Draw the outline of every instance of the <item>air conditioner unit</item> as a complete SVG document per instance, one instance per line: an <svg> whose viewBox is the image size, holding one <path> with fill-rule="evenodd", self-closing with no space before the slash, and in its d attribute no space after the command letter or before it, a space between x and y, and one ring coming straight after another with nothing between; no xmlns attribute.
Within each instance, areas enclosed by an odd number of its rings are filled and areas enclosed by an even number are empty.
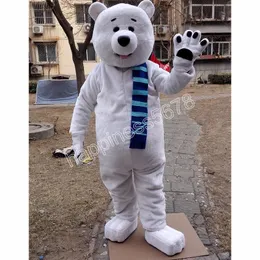
<svg viewBox="0 0 260 260"><path fill-rule="evenodd" d="M87 33L90 31L91 24L89 23L85 23L84 26L84 32Z"/></svg>
<svg viewBox="0 0 260 260"><path fill-rule="evenodd" d="M34 65L31 67L31 74L34 75L39 75L39 76L43 74L43 67L42 66Z"/></svg>
<svg viewBox="0 0 260 260"><path fill-rule="evenodd" d="M168 31L168 27L166 26L158 26L157 29L157 34L161 35L165 35Z"/></svg>
<svg viewBox="0 0 260 260"><path fill-rule="evenodd" d="M43 26L41 25L34 25L33 28L33 33L36 34L43 34Z"/></svg>

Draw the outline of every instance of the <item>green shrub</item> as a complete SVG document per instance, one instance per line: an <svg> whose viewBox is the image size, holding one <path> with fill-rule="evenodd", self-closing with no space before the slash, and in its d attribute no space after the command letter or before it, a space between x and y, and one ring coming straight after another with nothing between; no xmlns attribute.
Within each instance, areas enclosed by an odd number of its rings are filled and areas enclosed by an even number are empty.
<svg viewBox="0 0 260 260"><path fill-rule="evenodd" d="M36 93L37 83L36 81L33 81L29 82L29 93Z"/></svg>
<svg viewBox="0 0 260 260"><path fill-rule="evenodd" d="M227 73L225 74L209 74L208 77L208 81L212 84L231 84L231 73Z"/></svg>

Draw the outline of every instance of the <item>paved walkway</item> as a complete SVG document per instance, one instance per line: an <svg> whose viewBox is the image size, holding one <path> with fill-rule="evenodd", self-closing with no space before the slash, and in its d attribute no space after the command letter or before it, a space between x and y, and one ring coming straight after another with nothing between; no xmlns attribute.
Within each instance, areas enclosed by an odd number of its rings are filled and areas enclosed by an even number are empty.
<svg viewBox="0 0 260 260"><path fill-rule="evenodd" d="M181 212L185 213L204 245L208 248L210 255L205 257L189 258L189 260L226 260L231 259L229 252L216 252L215 241L215 237L209 237L205 224L205 219L203 215L203 209L209 206L208 197L205 188L203 178L203 169L200 165L200 159L196 152L197 142L199 139L201 128L197 123L186 114L182 107L182 114L176 116L172 119L164 119L165 139L166 165L164 179L164 188L166 199L166 213ZM104 234L104 223L98 223L93 230L92 240L90 244L90 253L94 255L88 260L108 260L107 241L103 238ZM106 213L107 221L113 216L112 202L109 207ZM196 97L195 100L223 97L231 95L215 96ZM166 99L162 101L162 105L170 101Z"/></svg>

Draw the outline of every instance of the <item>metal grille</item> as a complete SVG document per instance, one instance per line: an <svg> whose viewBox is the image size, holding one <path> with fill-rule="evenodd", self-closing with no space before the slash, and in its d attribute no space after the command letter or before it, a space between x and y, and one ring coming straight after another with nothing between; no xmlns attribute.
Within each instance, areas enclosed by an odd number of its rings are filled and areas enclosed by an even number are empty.
<svg viewBox="0 0 260 260"><path fill-rule="evenodd" d="M57 57L56 56L56 43L37 43L38 57L38 61L41 62L55 62Z"/></svg>
<svg viewBox="0 0 260 260"><path fill-rule="evenodd" d="M87 48L86 52L84 56L84 60L90 61L94 61L96 60L96 56L95 51L93 45L94 44L89 44ZM83 45L83 43L78 43L79 51L82 51Z"/></svg>
<svg viewBox="0 0 260 260"><path fill-rule="evenodd" d="M153 24L158 25L168 25L168 11L167 7L163 6L159 7L158 7L155 12L153 19Z"/></svg>
<svg viewBox="0 0 260 260"><path fill-rule="evenodd" d="M142 0L107 0L106 3L107 1L107 6L110 7L120 3L123 3L137 6Z"/></svg>
<svg viewBox="0 0 260 260"><path fill-rule="evenodd" d="M231 18L231 1L227 0L192 0L191 3L190 9L190 13L189 14L196 20L215 20L213 19L220 20L230 20Z"/></svg>
<svg viewBox="0 0 260 260"><path fill-rule="evenodd" d="M52 11L49 7L45 2L34 2L36 3L32 3L33 8L34 12L34 20L36 24L52 24L54 23Z"/></svg>
<svg viewBox="0 0 260 260"><path fill-rule="evenodd" d="M91 23L91 18L88 12L89 6L91 5L87 4L77 4L75 5L76 15L76 22L80 24L85 23Z"/></svg>
<svg viewBox="0 0 260 260"><path fill-rule="evenodd" d="M227 57L231 56L231 36L229 35L203 35L202 38L206 37L207 38L209 39L210 43L202 54L203 55L209 55L218 56Z"/></svg>
<svg viewBox="0 0 260 260"><path fill-rule="evenodd" d="M166 42L156 41L154 46L154 50L156 58L162 61L168 60L169 56L168 58L169 50L169 42Z"/></svg>

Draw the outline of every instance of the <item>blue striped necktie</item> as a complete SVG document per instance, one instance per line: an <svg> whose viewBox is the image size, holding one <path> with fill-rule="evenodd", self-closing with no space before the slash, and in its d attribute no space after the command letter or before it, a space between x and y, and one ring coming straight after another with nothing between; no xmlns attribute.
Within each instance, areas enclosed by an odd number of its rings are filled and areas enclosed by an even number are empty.
<svg viewBox="0 0 260 260"><path fill-rule="evenodd" d="M131 126L131 132L130 149L145 149L146 145L147 133L148 107L147 105L148 99L148 74L146 62L140 65L132 68L133 82L132 103Z"/></svg>

